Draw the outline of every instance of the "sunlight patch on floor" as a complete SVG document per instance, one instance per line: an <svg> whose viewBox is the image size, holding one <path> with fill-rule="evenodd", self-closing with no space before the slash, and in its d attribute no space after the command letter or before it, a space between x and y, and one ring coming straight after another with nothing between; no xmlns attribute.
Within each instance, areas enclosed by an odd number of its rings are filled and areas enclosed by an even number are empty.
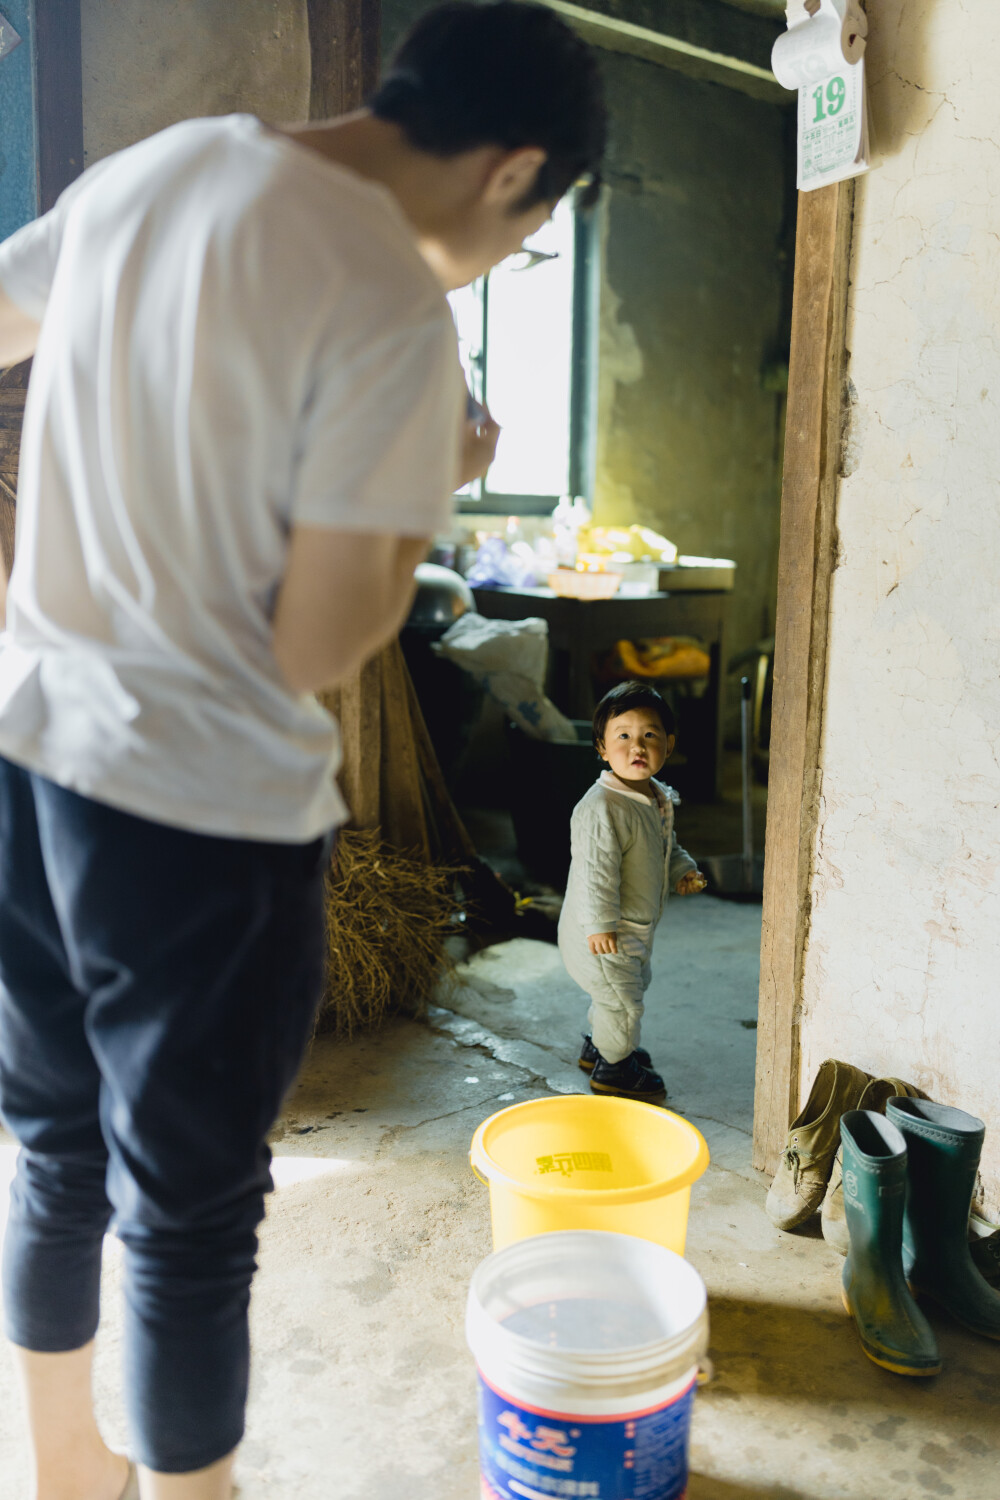
<svg viewBox="0 0 1000 1500"><path fill-rule="evenodd" d="M276 1190L303 1181L330 1175L343 1174L358 1168L358 1163L352 1160L333 1157L325 1158L297 1155L275 1155L272 1161L272 1172ZM14 1176L18 1149L16 1143L0 1140L0 1237L3 1232L8 1215L9 1191Z"/></svg>
<svg viewBox="0 0 1000 1500"><path fill-rule="evenodd" d="M343 1174L359 1168L360 1164L356 1161L334 1157L326 1158L298 1155L275 1155L272 1160L271 1168L276 1190L303 1181L329 1175Z"/></svg>

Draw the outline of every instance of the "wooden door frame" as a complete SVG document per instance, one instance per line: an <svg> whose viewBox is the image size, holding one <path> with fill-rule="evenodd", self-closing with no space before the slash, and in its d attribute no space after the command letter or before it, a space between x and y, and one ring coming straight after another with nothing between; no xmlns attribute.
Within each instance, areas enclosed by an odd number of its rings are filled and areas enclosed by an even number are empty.
<svg viewBox="0 0 1000 1500"><path fill-rule="evenodd" d="M328 119L358 109L375 87L379 73L381 37L381 0L307 0L311 76L309 114L311 120Z"/></svg>
<svg viewBox="0 0 1000 1500"><path fill-rule="evenodd" d="M781 505L773 703L766 845L754 1115L753 1166L774 1173L799 1103L800 1081L799 1037L804 956L810 921L812 871L820 802L820 754L826 681L830 587L836 552L835 509L840 463L846 359L846 313L855 184L851 181L799 194L784 467Z"/></svg>

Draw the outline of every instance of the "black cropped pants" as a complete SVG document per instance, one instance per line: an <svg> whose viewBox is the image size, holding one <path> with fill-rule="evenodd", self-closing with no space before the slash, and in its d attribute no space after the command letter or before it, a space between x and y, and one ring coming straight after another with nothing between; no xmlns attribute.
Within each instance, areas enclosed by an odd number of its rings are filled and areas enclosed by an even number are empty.
<svg viewBox="0 0 1000 1500"><path fill-rule="evenodd" d="M217 838L157 824L86 799L0 759L0 1114L21 1145L3 1254L5 1329L13 1344L35 1351L69 1351L89 1343L97 1329L102 1241L110 1222L125 1248L125 1387L134 1457L154 1470L185 1473L225 1456L242 1437L249 1362L247 1315L264 1194L272 1188L266 1138L309 1040L324 969L323 881L329 841L292 845Z"/></svg>

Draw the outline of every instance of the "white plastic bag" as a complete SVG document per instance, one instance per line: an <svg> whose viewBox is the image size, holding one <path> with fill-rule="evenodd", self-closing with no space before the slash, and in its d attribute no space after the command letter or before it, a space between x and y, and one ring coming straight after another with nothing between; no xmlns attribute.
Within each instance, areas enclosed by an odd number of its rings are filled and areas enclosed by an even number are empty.
<svg viewBox="0 0 1000 1500"><path fill-rule="evenodd" d="M469 672L527 734L543 740L576 740L573 725L543 693L547 660L548 628L544 619L533 617L513 622L494 620L472 612L462 616L432 649Z"/></svg>

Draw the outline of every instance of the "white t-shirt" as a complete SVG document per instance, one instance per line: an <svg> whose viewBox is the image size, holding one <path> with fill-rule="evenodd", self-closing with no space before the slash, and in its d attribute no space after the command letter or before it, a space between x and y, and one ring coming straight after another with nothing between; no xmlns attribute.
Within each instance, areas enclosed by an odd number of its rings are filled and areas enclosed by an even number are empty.
<svg viewBox="0 0 1000 1500"><path fill-rule="evenodd" d="M273 659L271 621L293 523L422 537L448 526L464 404L454 325L442 290L418 251L412 230L391 194L243 115L182 123L95 165L65 192L51 212L0 244L0 287L41 326L23 426L14 569L0 651L0 754L88 797L161 822L219 835L290 842L308 841L343 819L345 808L333 781L340 757L335 723L312 697L289 692Z"/></svg>

